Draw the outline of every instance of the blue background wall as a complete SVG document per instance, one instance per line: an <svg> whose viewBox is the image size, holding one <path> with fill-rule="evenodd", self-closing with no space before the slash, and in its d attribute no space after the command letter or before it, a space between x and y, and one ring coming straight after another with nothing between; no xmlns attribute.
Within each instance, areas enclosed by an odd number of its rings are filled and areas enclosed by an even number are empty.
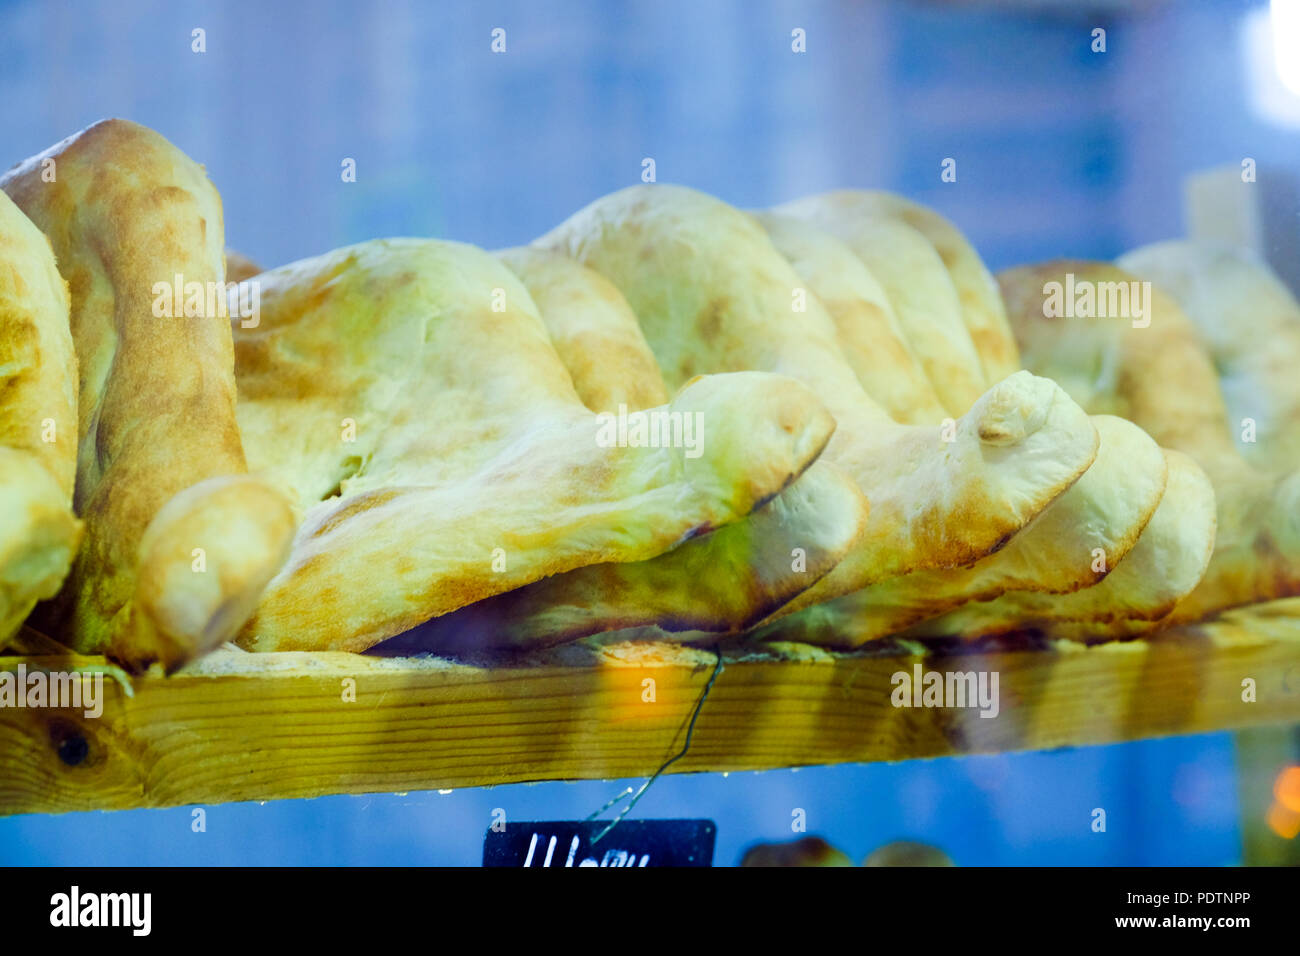
<svg viewBox="0 0 1300 956"><path fill-rule="evenodd" d="M228 243L269 266L374 236L412 234L456 238L491 248L528 241L599 195L638 180L643 156L655 158L659 181L688 183L743 206L763 206L836 186L884 186L938 207L964 228L993 269L1060 254L1105 257L1181 231L1182 176L1244 157L1296 164L1300 130L1269 125L1250 108L1238 36L1252 2L1107 4L1091 14L1071 4L781 3L765 2L537 3L134 2L0 2L0 164L20 160L98 118L116 114L153 126L205 165L224 197ZM789 839L792 809L857 859L888 839L914 836L940 845L960 863L1222 864L1238 859L1239 839L1230 737L1216 735L1056 753L663 779L638 808L644 816L711 816L719 821L718 863L732 863L753 839ZM476 863L493 807L504 807L512 819L582 817L619 790L622 783L584 783L208 807L207 833L191 833L189 809L0 819L0 863ZM1089 812L1100 805L1109 813L1107 834L1091 833ZM1091 53L1090 30L1108 29L1108 53ZM490 53L490 30L507 29L507 54ZM940 183L940 160L958 160L958 182ZM807 30L807 54L789 51L793 27ZM358 182L340 182L342 158L357 159ZM207 53L191 53L190 30L207 30Z"/></svg>
<svg viewBox="0 0 1300 956"><path fill-rule="evenodd" d="M790 841L793 810L804 809L809 833L821 833L857 861L891 839L918 839L941 847L960 865L1221 865L1236 863L1240 855L1231 736L1223 734L1056 752L745 773L668 776L656 782L634 810L637 817L707 817L719 823L715 864L733 865L752 841ZM232 865L478 864L494 808L503 808L510 820L582 819L637 780L603 782L551 783L441 792L352 796L206 807L206 833L191 832L192 808L0 818L0 864L133 865ZM1094 807L1107 810L1106 833L1090 831Z"/></svg>

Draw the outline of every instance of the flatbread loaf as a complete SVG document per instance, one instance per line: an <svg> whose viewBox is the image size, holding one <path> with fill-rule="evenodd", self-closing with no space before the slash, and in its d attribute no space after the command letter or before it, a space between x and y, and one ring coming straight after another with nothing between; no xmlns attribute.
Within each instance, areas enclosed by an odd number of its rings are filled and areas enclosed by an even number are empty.
<svg viewBox="0 0 1300 956"><path fill-rule="evenodd" d="M1038 372L1051 376L1088 410L1125 416L1143 428L1163 447L1185 452L1203 469L1214 487L1217 513L1214 552L1204 579L1177 605L1165 623L1196 620L1223 608L1300 593L1300 482L1295 475L1279 476L1256 469L1243 459L1228 428L1228 415L1216 369L1197 329L1162 286L1151 284L1146 297L1140 277L1109 264L1072 259L1013 269L999 275L1008 314L1027 363ZM1101 298L1121 304L1120 286L1145 299L1139 316L1132 307L1123 315L1106 305L1104 315L1044 315L1049 283L1080 290L1079 301L1092 289L1094 304L1083 312L1096 312ZM1198 516L1191 523L1204 525Z"/></svg>
<svg viewBox="0 0 1300 956"><path fill-rule="evenodd" d="M134 123L107 119L7 171L0 186L49 238L71 291L71 330L79 365L76 508L87 532L62 593L38 615L42 631L83 653L105 653L136 671L158 661L168 672L234 636L286 554L294 526L288 504L271 487L247 474L236 421L230 330L225 306L221 200L202 169L158 134ZM165 304L162 294L178 281L183 291L196 282L199 296Z"/></svg>
<svg viewBox="0 0 1300 956"><path fill-rule="evenodd" d="M291 496L304 519L292 555L238 640L248 649L363 649L461 607L586 565L644 561L742 518L793 483L821 453L835 425L810 389L787 377L758 373L706 376L684 384L668 404L652 410L663 419L700 424L698 445L602 442L607 423L583 405L526 288L499 259L469 245L433 240L376 240L261 274L262 316L257 329L236 328L236 364L241 392L240 423L251 457Z"/></svg>
<svg viewBox="0 0 1300 956"><path fill-rule="evenodd" d="M803 219L841 239L881 282L908 343L949 415L955 416L966 412L990 384L966 326L958 290L936 248L924 234L902 219L881 215L873 204L830 202L818 196L773 208L776 213Z"/></svg>
<svg viewBox="0 0 1300 956"><path fill-rule="evenodd" d="M792 376L816 392L839 423L826 455L856 480L872 506L864 538L837 567L786 607L830 599L907 570L968 565L1001 546L1079 477L1095 457L1099 437L1084 413L1053 383L1021 371L989 390L949 428L900 425L868 395L838 346L836 324L815 296L797 296L806 284L777 250L756 220L718 200L682 186L631 187L596 201L534 244L577 258L612 281L629 301L670 388L698 374L754 369Z"/></svg>
<svg viewBox="0 0 1300 956"><path fill-rule="evenodd" d="M1152 281L1174 297L1196 327L1218 374L1227 413L1226 426L1244 460L1263 470L1286 475L1300 468L1300 303L1261 260L1246 250L1210 241L1179 240L1157 243L1129 252L1116 264L1142 278Z"/></svg>
<svg viewBox="0 0 1300 956"><path fill-rule="evenodd" d="M776 247L804 281L835 322L838 344L844 360L851 366L862 388L897 421L905 424L936 425L949 416L907 340L884 287L862 260L845 244L831 234L801 220L773 213L754 213Z"/></svg>
<svg viewBox="0 0 1300 956"><path fill-rule="evenodd" d="M683 631L723 634L741 631L776 610L833 568L860 536L868 514L866 500L852 479L828 462L819 460L774 498L744 518L686 542L648 561L587 565L475 603L438 618L386 644L384 650L429 650L465 652L497 647L526 648L558 643L605 631L654 626L665 639ZM622 406L637 412L666 400L667 390L634 314L619 292L604 278L565 256L533 249L515 249L499 254L526 285L584 404L592 411L610 413Z"/></svg>
<svg viewBox="0 0 1300 956"><path fill-rule="evenodd" d="M970 601L987 601L1005 593L1024 590L1064 595L1094 586L1135 546L1166 491L1167 469L1164 456L1156 444L1133 423L1111 416L1096 416L1093 420L1101 439L1097 458L1081 478L998 551L965 568L920 571L884 580L858 591L782 619L756 633L758 639L797 641L822 645L853 646L893 634Z"/></svg>
<svg viewBox="0 0 1300 956"><path fill-rule="evenodd" d="M1214 547L1216 518L1214 491L1206 474L1189 456L1165 448L1169 478L1162 501L1131 550L1117 562L1103 580L1093 586L1064 595L1029 591L1010 591L993 600L969 602L951 613L933 618L903 632L906 637L985 636L1035 629L1052 636L1087 642L1137 636L1162 626L1177 604L1195 588L1207 570Z"/></svg>
<svg viewBox="0 0 1300 956"><path fill-rule="evenodd" d="M920 233L931 243L947 270L960 302L961 316L972 345L980 360L985 383L991 385L1023 368L996 281L970 243L956 227L936 211L892 193L866 190L839 190L791 202L776 208L776 212L804 219L832 232L852 237L857 222L890 219L903 223ZM887 246L880 250L887 258L879 263L888 270L894 261Z"/></svg>
<svg viewBox="0 0 1300 956"><path fill-rule="evenodd" d="M77 401L77 366L68 322L69 296L48 241L4 193L0 192L0 473L0 649L13 637L38 600L54 597L67 574L81 536L81 525L71 510L76 466Z"/></svg>

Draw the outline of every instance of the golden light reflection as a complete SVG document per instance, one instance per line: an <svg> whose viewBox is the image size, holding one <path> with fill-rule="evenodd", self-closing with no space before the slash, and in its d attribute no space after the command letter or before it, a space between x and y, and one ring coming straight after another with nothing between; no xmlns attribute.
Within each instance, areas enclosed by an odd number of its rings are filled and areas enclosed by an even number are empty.
<svg viewBox="0 0 1300 956"><path fill-rule="evenodd" d="M1274 795L1278 803L1292 812L1300 813L1300 766L1293 766L1285 769L1280 773L1274 786Z"/></svg>
<svg viewBox="0 0 1300 956"><path fill-rule="evenodd" d="M1293 839L1300 834L1300 766L1291 766L1283 770L1278 776L1273 789L1275 799L1266 816L1267 825L1276 834L1284 839Z"/></svg>
<svg viewBox="0 0 1300 956"><path fill-rule="evenodd" d="M1294 839L1300 832L1300 813L1291 810L1274 801L1266 816L1266 821L1270 829L1276 834L1284 839Z"/></svg>

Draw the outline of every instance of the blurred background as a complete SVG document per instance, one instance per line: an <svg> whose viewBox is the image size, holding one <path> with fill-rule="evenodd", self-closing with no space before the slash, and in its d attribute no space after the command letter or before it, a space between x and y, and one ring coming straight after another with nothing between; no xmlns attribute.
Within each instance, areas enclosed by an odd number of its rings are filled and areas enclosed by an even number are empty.
<svg viewBox="0 0 1300 956"><path fill-rule="evenodd" d="M1295 1L1203 0L803 3L709 0L613 2L185 2L0 0L0 166L21 160L103 116L123 116L155 128L204 165L224 197L227 243L268 267L378 235L451 237L492 248L528 242L598 196L641 180L644 159L654 159L657 181L690 184L741 206L765 206L835 187L887 188L934 206L961 226L992 269L1063 254L1108 259L1142 243L1186 233L1188 176L1217 168L1300 169L1300 19ZM1253 748L1225 733L1043 754L662 778L639 805L636 815L710 817L718 821L717 864L733 864L752 841L793 839L792 812L856 860L890 839L912 838L939 846L958 864L1229 864L1243 862L1243 840L1257 824L1261 770L1239 785L1237 766L1262 767L1294 737L1282 732ZM494 807L516 820L581 818L615 795L625 782L562 784L209 807L206 833L192 833L189 809L0 819L0 864L477 864ZM1300 208L1270 199L1258 213L1294 236ZM1091 832L1092 808L1107 809L1107 832ZM956 159L957 182L940 181L942 160ZM807 52L792 52L792 30L804 30ZM505 53L492 52L493 29L505 30ZM340 177L344 160L355 160L356 182ZM1097 28L1105 31L1105 53L1093 51Z"/></svg>

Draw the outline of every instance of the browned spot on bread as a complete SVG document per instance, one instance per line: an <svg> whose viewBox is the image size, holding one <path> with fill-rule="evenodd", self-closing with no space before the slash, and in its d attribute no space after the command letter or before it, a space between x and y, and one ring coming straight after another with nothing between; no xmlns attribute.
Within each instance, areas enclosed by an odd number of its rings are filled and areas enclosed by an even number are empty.
<svg viewBox="0 0 1300 956"><path fill-rule="evenodd" d="M701 310L696 319L696 326L702 339L710 345L716 344L723 330L726 313L730 306L729 300L723 297L713 299Z"/></svg>
<svg viewBox="0 0 1300 956"><path fill-rule="evenodd" d="M309 538L318 538L333 531L349 518L381 506L401 496L409 489L401 488L387 488L359 495L342 504L325 519L311 534Z"/></svg>

